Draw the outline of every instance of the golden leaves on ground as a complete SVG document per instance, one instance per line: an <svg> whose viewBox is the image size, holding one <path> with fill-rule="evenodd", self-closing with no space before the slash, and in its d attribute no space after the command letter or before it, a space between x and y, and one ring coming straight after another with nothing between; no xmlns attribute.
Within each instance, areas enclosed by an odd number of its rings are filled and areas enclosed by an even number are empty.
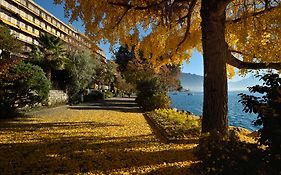
<svg viewBox="0 0 281 175"><path fill-rule="evenodd" d="M49 109L38 113L34 113L32 117L6 122L0 124L0 170L1 174L145 174L149 173L160 174L191 174L189 167L197 161L193 155L194 144L166 144L157 139L141 113L134 113L104 110L75 110L62 107L61 108Z"/></svg>

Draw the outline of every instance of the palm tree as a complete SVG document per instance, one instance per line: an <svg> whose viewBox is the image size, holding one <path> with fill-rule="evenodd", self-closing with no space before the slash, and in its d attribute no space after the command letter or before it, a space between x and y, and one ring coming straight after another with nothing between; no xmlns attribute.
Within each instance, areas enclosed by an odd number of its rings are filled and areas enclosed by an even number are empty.
<svg viewBox="0 0 281 175"><path fill-rule="evenodd" d="M31 54L32 59L34 59L41 63L42 67L45 69L47 76L48 79L51 80L52 72L53 69L59 69L63 68L66 61L66 55L65 57L66 50L65 50L63 42L57 37L53 35L47 33L45 34L40 34L39 39L38 37L39 46L34 46L33 50Z"/></svg>

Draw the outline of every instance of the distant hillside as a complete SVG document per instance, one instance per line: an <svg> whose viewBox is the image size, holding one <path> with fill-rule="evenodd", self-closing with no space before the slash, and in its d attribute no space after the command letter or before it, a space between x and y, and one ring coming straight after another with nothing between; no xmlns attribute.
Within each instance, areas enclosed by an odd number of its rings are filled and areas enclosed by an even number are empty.
<svg viewBox="0 0 281 175"><path fill-rule="evenodd" d="M181 73L180 78L181 84L183 88L188 89L189 89L194 92L202 92L203 90L203 76L198 75L194 74L186 73ZM247 87L253 86L259 84L263 84L256 78L252 77L246 78L242 80L234 82L229 82L228 86L228 90L231 91L241 91L248 90Z"/></svg>
<svg viewBox="0 0 281 175"><path fill-rule="evenodd" d="M262 83L259 79L252 76L247 78L246 78L239 81L231 82L229 82L228 87L229 90L232 91L241 91L248 90L247 86L248 87L251 87L259 84L260 86Z"/></svg>
<svg viewBox="0 0 281 175"><path fill-rule="evenodd" d="M186 73L181 73L180 78L181 86L186 89L190 89L191 91L198 92L203 91L203 76L198 75L194 74Z"/></svg>

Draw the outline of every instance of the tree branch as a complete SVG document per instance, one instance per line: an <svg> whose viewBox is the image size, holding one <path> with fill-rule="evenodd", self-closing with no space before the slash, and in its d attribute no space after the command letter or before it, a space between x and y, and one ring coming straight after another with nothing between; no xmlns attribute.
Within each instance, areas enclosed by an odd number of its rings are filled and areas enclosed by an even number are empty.
<svg viewBox="0 0 281 175"><path fill-rule="evenodd" d="M112 28L113 29L120 24L122 20L126 14L130 9L131 8L126 8L124 12L121 17L120 17L116 23Z"/></svg>
<svg viewBox="0 0 281 175"><path fill-rule="evenodd" d="M251 14L247 15L243 17L238 18L233 20L230 19L225 22L230 23L235 23L240 22L240 21L249 17L254 17L260 15L261 15L274 9L278 7L278 6L274 7L269 8L269 7L261 11L255 12Z"/></svg>
<svg viewBox="0 0 281 175"><path fill-rule="evenodd" d="M177 45L177 49L175 50L178 50L179 46L184 43L184 42L187 38L189 34L190 30L191 22L192 13L194 8L196 4L196 0L192 0L188 9L188 14L186 16L187 25L184 37L182 41Z"/></svg>
<svg viewBox="0 0 281 175"><path fill-rule="evenodd" d="M277 63L261 63L245 62L240 60L231 54L231 52L229 52L229 54L227 58L227 62L228 64L233 66L239 69L272 69L281 70L281 62Z"/></svg>
<svg viewBox="0 0 281 175"><path fill-rule="evenodd" d="M144 10L158 6L166 2L168 0L164 0L162 1L157 3L153 3L145 6L133 6L127 3L112 2L108 2L109 4L117 6L125 7L130 9L139 10Z"/></svg>

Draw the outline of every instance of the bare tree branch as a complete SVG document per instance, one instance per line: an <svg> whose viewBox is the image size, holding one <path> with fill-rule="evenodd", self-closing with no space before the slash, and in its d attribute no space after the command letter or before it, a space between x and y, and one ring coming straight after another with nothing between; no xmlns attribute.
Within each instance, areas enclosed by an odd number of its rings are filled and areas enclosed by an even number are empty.
<svg viewBox="0 0 281 175"><path fill-rule="evenodd" d="M274 7L270 7L269 9L269 7L261 11L255 12L251 14L245 16L235 19L231 20L233 19L229 19L225 22L230 23L235 23L239 22L244 19L246 19L250 17L254 17L260 15L261 15L268 12L273 10L274 9L278 7L278 6Z"/></svg>
<svg viewBox="0 0 281 175"><path fill-rule="evenodd" d="M116 23L112 28L113 29L120 24L122 20L127 13L130 9L131 8L126 8L124 12L121 17L120 17Z"/></svg>
<svg viewBox="0 0 281 175"><path fill-rule="evenodd" d="M167 0L163 0L163 1L157 3L153 3L145 6L133 6L127 3L112 2L108 2L109 4L117 6L125 7L130 9L139 10L144 10L159 6L160 5L166 2L167 2Z"/></svg>
<svg viewBox="0 0 281 175"><path fill-rule="evenodd" d="M191 20L192 15L194 7L195 7L197 1L196 0L192 0L190 4L188 9L188 13L186 17L187 25L184 37L182 41L177 45L177 47L176 52L182 43L183 44L187 38L190 32Z"/></svg>
<svg viewBox="0 0 281 175"><path fill-rule="evenodd" d="M242 61L237 58L230 53L232 52L229 52L227 59L227 63L239 69L272 69L281 70L281 62L271 63L258 63L248 62Z"/></svg>

